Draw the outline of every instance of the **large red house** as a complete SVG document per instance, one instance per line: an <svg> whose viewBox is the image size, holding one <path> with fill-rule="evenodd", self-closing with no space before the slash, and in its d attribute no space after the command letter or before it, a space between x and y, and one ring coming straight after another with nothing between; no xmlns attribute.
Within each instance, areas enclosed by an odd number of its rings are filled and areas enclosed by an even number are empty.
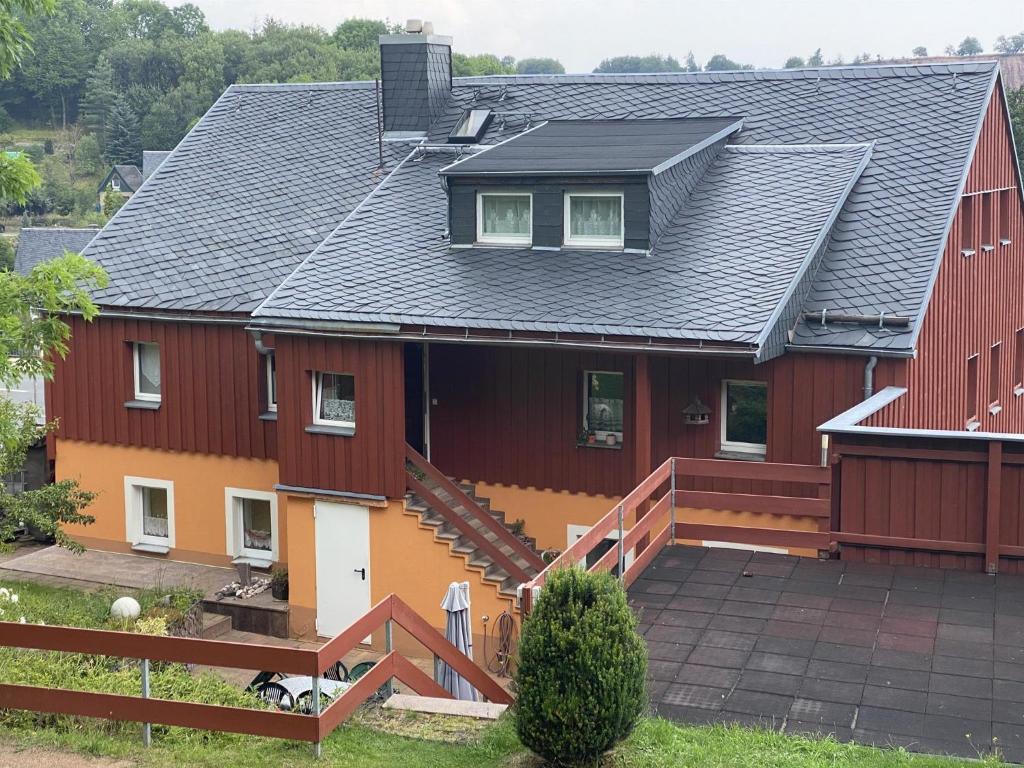
<svg viewBox="0 0 1024 768"><path fill-rule="evenodd" d="M73 321L73 349L49 389L48 407L61 423L55 444L57 473L98 491L95 525L73 533L89 547L216 564L288 564L293 633L331 635L393 590L430 616L449 581L471 580L476 623L510 606L517 585L538 572L541 550L563 550L668 455L818 465L824 452L817 426L889 384L908 388L886 415L904 426L1024 433L1024 228L1020 179L997 65L970 63L682 74L452 78L449 38L408 33L381 38L382 79L379 95L373 83L233 85L85 250L112 278L96 322ZM693 519L750 520L753 511L690 510ZM483 508L501 525L470 518Z"/></svg>

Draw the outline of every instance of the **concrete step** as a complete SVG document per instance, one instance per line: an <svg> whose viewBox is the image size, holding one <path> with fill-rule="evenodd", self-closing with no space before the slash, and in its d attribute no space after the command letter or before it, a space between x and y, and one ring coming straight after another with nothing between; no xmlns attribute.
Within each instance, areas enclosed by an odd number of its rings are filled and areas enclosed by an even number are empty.
<svg viewBox="0 0 1024 768"><path fill-rule="evenodd" d="M202 639L215 639L224 635L232 629L232 621L230 616L226 615L216 614L204 611L202 626Z"/></svg>

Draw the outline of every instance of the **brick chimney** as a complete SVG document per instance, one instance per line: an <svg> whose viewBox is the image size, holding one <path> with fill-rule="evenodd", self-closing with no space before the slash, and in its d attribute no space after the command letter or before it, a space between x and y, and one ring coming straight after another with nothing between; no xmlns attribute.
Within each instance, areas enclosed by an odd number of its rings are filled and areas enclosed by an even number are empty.
<svg viewBox="0 0 1024 768"><path fill-rule="evenodd" d="M452 38L433 34L433 24L412 19L407 22L405 33L380 36L381 80L384 131L387 137L411 137L425 134L433 120L441 113L452 88Z"/></svg>

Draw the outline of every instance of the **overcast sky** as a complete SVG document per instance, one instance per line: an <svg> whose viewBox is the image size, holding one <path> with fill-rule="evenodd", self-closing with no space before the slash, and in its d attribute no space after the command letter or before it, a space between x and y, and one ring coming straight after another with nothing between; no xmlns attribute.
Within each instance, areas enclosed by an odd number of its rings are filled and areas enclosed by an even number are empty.
<svg viewBox="0 0 1024 768"><path fill-rule="evenodd" d="M204 12L213 28L251 28L268 15L292 23L318 24L330 29L346 18L357 16L403 21L410 17L432 20L437 33L453 35L455 50L465 53L489 52L517 57L550 56L560 59L570 72L590 71L605 57L626 54L664 53L682 59L691 49L701 63L716 53L724 53L734 60L762 67L779 67L791 55L809 56L819 46L827 60L841 55L847 62L862 51L889 57L909 55L913 47L923 45L935 56L967 35L977 36L987 51L999 35L1024 31L1024 0L743 0L513 0L353 0L330 2L311 0L193 0Z"/></svg>

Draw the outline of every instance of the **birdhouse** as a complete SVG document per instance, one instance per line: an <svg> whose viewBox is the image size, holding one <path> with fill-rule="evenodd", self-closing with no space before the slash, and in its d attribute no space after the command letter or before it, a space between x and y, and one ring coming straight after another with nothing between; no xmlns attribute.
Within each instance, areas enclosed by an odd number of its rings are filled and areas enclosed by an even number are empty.
<svg viewBox="0 0 1024 768"><path fill-rule="evenodd" d="M687 425L707 425L710 421L711 409L701 401L699 397L695 397L691 403L683 409L684 420Z"/></svg>

